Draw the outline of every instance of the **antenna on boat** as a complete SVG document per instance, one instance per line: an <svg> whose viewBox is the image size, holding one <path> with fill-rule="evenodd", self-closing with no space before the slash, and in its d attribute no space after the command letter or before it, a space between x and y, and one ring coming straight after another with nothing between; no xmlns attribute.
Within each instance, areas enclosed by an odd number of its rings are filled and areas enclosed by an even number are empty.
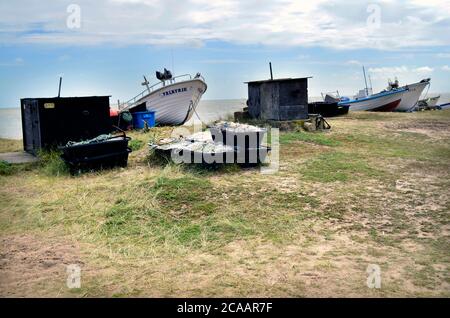
<svg viewBox="0 0 450 318"><path fill-rule="evenodd" d="M174 62L174 59L173 48L171 48L171 56L172 68L172 72L175 78Z"/></svg>
<svg viewBox="0 0 450 318"><path fill-rule="evenodd" d="M366 75L365 68L363 65L363 71L365 83L366 90L366 94L368 97L368 87Z"/></svg>
<svg viewBox="0 0 450 318"><path fill-rule="evenodd" d="M147 79L145 75L143 76L144 78L144 82L140 85L146 86L149 93L151 92L150 89L149 85L149 81Z"/></svg>
<svg viewBox="0 0 450 318"><path fill-rule="evenodd" d="M368 75L369 80L371 91L372 95L373 93L373 87L371 77L369 73Z"/></svg>

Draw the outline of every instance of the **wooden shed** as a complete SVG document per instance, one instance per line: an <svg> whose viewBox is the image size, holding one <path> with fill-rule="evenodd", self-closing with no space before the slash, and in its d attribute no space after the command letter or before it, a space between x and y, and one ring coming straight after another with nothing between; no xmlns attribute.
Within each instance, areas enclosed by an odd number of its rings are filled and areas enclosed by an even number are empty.
<svg viewBox="0 0 450 318"><path fill-rule="evenodd" d="M247 82L248 86L248 108L250 116L255 119L268 120L284 121L306 119L308 118L308 81L309 77L305 78L294 78L267 80Z"/></svg>

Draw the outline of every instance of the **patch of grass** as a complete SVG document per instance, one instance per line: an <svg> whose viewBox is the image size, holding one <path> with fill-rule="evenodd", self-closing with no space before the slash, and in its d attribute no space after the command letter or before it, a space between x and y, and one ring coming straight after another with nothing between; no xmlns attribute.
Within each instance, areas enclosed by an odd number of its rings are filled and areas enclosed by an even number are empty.
<svg viewBox="0 0 450 318"><path fill-rule="evenodd" d="M147 226L151 218L156 215L156 211L154 211L149 208L143 208L135 205L125 200L119 200L105 212L105 221L102 226L105 235L114 237L141 236L145 234L151 227Z"/></svg>
<svg viewBox="0 0 450 318"><path fill-rule="evenodd" d="M299 132L282 133L280 136L280 144L287 144L299 141L311 143L319 145L328 146L333 147L338 146L342 143L326 136L326 134L322 132Z"/></svg>
<svg viewBox="0 0 450 318"><path fill-rule="evenodd" d="M129 149L130 147L132 151L136 151L141 149L144 145L144 142L142 140L137 139L133 139L128 142Z"/></svg>
<svg viewBox="0 0 450 318"><path fill-rule="evenodd" d="M132 148L131 149L131 150L136 151L140 150L144 144L145 143L141 140L137 139L133 139L128 142L128 147Z"/></svg>
<svg viewBox="0 0 450 318"><path fill-rule="evenodd" d="M430 143L428 138L424 138L423 135L416 136L413 134L409 134L402 136L399 134L388 136L379 135L377 132L367 131L356 134L349 134L340 136L339 138L342 142L360 152L370 152L373 157L373 155L385 157L412 159L423 161L430 161L434 162L439 161L447 161L450 157L450 148L448 144L434 143Z"/></svg>
<svg viewBox="0 0 450 318"><path fill-rule="evenodd" d="M7 139L1 138L0 138L0 153L12 152L23 151L23 144L22 140Z"/></svg>
<svg viewBox="0 0 450 318"><path fill-rule="evenodd" d="M356 155L339 152L327 152L320 155L306 164L305 166L301 168L301 172L304 178L321 182L330 182L339 181L343 182L363 176L370 177L378 176L380 172L370 166L361 158Z"/></svg>
<svg viewBox="0 0 450 318"><path fill-rule="evenodd" d="M51 150L49 151L41 151L38 155L40 162L40 166L43 173L49 176L55 176L66 175L69 173L69 169L65 163L60 156L62 152L55 150Z"/></svg>
<svg viewBox="0 0 450 318"><path fill-rule="evenodd" d="M9 175L13 174L14 170L14 167L12 165L5 161L0 161L0 175Z"/></svg>
<svg viewBox="0 0 450 318"><path fill-rule="evenodd" d="M347 205L343 203L339 202L334 202L334 203L324 209L322 213L318 214L321 215L323 218L328 219L335 219L342 220L347 211Z"/></svg>
<svg viewBox="0 0 450 318"><path fill-rule="evenodd" d="M161 202L161 206L163 210L170 211L181 217L188 216L192 217L194 214L199 216L212 214L217 207L212 198L214 195L214 190L209 180L189 176L185 176L180 178L173 178L161 177L157 179L156 183L152 189L155 194L157 199Z"/></svg>

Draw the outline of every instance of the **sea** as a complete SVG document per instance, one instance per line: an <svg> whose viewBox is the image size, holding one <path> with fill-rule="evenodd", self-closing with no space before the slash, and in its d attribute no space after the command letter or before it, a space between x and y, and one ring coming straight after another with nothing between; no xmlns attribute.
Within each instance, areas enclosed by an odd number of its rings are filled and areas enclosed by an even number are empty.
<svg viewBox="0 0 450 318"><path fill-rule="evenodd" d="M237 111L241 111L246 105L246 99L231 99L227 100L201 100L193 117L186 125L192 124L194 120L197 122L201 121L207 124L219 120L226 120ZM22 139L21 115L20 108L0 108L0 138L13 139Z"/></svg>
<svg viewBox="0 0 450 318"><path fill-rule="evenodd" d="M200 120L207 124L219 120L227 120L237 111L241 111L246 105L246 99L230 99L226 100L201 100L193 117L186 125L192 124L194 120L198 122ZM22 139L21 115L20 108L16 107L17 108L0 108L0 138L13 139ZM450 103L450 93L441 94L438 104ZM310 97L310 101L317 101L321 99L320 97ZM436 96L440 94L429 94L429 97Z"/></svg>

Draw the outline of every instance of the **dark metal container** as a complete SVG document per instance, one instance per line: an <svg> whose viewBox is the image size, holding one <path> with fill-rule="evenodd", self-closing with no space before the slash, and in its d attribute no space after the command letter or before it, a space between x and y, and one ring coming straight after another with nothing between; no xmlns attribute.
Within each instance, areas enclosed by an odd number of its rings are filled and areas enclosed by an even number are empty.
<svg viewBox="0 0 450 318"><path fill-rule="evenodd" d="M21 99L21 110L24 150L35 155L41 149L47 149L53 147L65 145L70 140L76 141L90 139L102 134L107 134L113 130L110 115L109 100L109 96L94 96L90 97L67 97L45 98L27 98Z"/></svg>

